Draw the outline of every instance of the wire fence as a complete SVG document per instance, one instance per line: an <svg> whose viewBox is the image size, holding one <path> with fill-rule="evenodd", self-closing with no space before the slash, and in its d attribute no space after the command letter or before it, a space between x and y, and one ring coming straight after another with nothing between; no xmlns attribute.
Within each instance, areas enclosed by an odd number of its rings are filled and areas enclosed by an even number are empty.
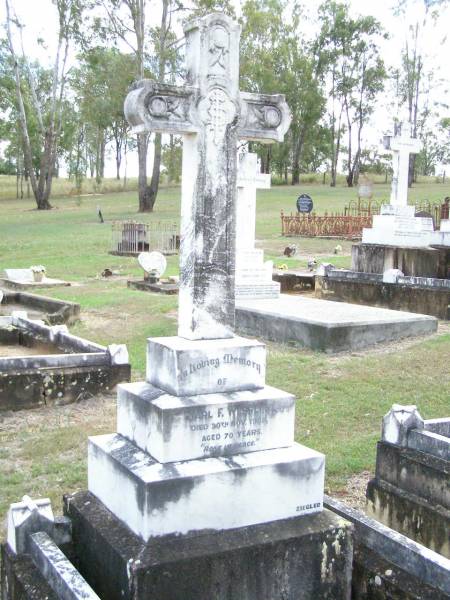
<svg viewBox="0 0 450 600"><path fill-rule="evenodd" d="M145 251L158 251L164 254L176 254L179 248L179 236L177 223L170 221L161 221L149 223L140 223L133 221L112 222L111 254L133 256Z"/></svg>

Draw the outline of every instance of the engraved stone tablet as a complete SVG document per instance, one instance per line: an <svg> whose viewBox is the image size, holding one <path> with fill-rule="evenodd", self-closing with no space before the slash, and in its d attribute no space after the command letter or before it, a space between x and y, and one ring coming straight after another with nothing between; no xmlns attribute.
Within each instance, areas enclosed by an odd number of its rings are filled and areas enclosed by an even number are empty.
<svg viewBox="0 0 450 600"><path fill-rule="evenodd" d="M179 337L148 338L147 355L147 382L176 396L185 396L208 393L258 389L265 386L266 352L265 345L259 341L238 337L201 341L189 340Z"/></svg>
<svg viewBox="0 0 450 600"><path fill-rule="evenodd" d="M118 432L162 463L182 461L211 456L224 456L288 446L294 442L295 398L292 394L267 386L259 390L228 393L219 393L182 397L170 395L148 383L138 382L118 386Z"/></svg>

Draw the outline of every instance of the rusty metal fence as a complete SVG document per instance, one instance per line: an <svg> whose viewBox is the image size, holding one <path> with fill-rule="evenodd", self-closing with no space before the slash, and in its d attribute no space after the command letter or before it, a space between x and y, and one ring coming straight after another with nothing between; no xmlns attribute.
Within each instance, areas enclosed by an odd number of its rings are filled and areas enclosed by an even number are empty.
<svg viewBox="0 0 450 600"><path fill-rule="evenodd" d="M344 209L344 216L365 216L370 215L379 214L380 210L380 205L377 201L360 199L354 200L349 203Z"/></svg>
<svg viewBox="0 0 450 600"><path fill-rule="evenodd" d="M363 228L372 226L372 215L363 215L355 216L351 215L333 214L316 215L315 213L307 214L301 213L286 215L281 210L282 236L332 237L352 239L356 239L362 237L362 232Z"/></svg>

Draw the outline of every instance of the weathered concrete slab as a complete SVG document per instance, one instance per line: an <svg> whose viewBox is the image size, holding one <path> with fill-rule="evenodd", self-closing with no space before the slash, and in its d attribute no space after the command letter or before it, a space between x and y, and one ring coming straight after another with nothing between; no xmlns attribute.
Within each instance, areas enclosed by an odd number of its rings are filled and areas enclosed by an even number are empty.
<svg viewBox="0 0 450 600"><path fill-rule="evenodd" d="M33 281L23 281L5 278L0 278L0 287L5 287L9 289L20 290L28 290L38 288L44 288L65 287L73 285L66 281L55 279L45 277L41 282Z"/></svg>
<svg viewBox="0 0 450 600"><path fill-rule="evenodd" d="M1 290L3 293L3 298L0 305L0 315L11 315L13 311L22 310L27 311L28 316L33 319L37 318L45 320L52 325L73 323L79 319L80 309L80 305L76 303L25 292Z"/></svg>
<svg viewBox="0 0 450 600"><path fill-rule="evenodd" d="M278 300L263 300L241 301L236 304L236 319L237 329L243 334L259 336L269 340L313 349L330 353L342 351L349 351L403 338L431 334L437 330L437 319L433 317L385 309L334 302L298 296L281 295Z"/></svg>
<svg viewBox="0 0 450 600"><path fill-rule="evenodd" d="M408 447L403 447L380 440L377 446L377 457L375 478L370 481L367 488L367 512L386 525L443 555L450 559L450 489L448 484L450 475L450 462L442 454L447 456L448 438L438 435L430 440L428 431L413 429L408 433ZM414 445L419 445L420 450L414 449Z"/></svg>
<svg viewBox="0 0 450 600"><path fill-rule="evenodd" d="M0 335L2 343L18 345L17 355L0 357L0 410L19 410L46 404L66 404L84 397L111 390L117 383L130 380L131 370L126 347L121 345L102 346L69 333L65 325L47 326L40 321L35 321L16 313L5 323ZM30 348L41 347L46 350L29 356L21 354L19 346Z"/></svg>
<svg viewBox="0 0 450 600"><path fill-rule="evenodd" d="M174 295L179 293L179 285L175 283L167 283L163 282L155 283L151 283L146 280L127 280L127 287L132 289L136 289L140 291L144 291L163 294L168 295Z"/></svg>
<svg viewBox="0 0 450 600"><path fill-rule="evenodd" d="M38 532L30 535L29 546L29 552L33 561L50 586L61 600L100 600L99 598L76 569L51 538L44 532Z"/></svg>

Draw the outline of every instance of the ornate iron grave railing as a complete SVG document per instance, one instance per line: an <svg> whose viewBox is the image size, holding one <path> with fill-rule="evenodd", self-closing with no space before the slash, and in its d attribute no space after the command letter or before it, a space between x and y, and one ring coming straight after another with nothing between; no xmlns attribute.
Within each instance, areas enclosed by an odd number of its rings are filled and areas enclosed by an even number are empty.
<svg viewBox="0 0 450 600"><path fill-rule="evenodd" d="M164 254L176 254L179 248L179 229L177 223L170 221L162 221L147 223L140 223L133 221L112 222L112 240L110 253L113 254L134 256L144 251L151 251L156 250Z"/></svg>
<svg viewBox="0 0 450 600"><path fill-rule="evenodd" d="M349 239L356 239L361 237L363 228L372 226L372 215L363 215L357 216L337 214L332 214L316 215L315 213L307 214L295 214L285 215L281 210L282 231L282 235L287 237L292 236L321 237L333 237Z"/></svg>

